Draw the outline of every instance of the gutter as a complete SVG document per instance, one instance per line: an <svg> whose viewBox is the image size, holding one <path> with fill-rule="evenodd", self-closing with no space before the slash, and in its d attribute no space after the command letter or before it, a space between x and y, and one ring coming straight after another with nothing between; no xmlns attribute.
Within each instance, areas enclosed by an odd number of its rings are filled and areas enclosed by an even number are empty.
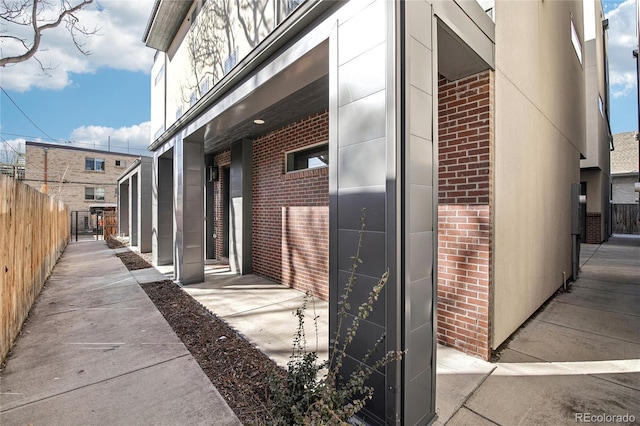
<svg viewBox="0 0 640 426"><path fill-rule="evenodd" d="M161 1L162 0L155 0L149 19L147 23L142 41L146 44L152 25L155 20Z"/></svg>
<svg viewBox="0 0 640 426"><path fill-rule="evenodd" d="M296 36L306 28L314 21L333 8L340 7L344 4L346 0L334 1L318 1L308 0L303 3L268 35L262 42L240 61L238 65L226 75L192 107L185 113L168 129L158 138L148 146L148 151L154 151L167 142L189 123L228 93L236 86Z"/></svg>
<svg viewBox="0 0 640 426"><path fill-rule="evenodd" d="M135 159L131 165L125 169L125 171L120 174L117 179L118 182L125 176L131 172L140 164L141 164L141 159L140 157Z"/></svg>

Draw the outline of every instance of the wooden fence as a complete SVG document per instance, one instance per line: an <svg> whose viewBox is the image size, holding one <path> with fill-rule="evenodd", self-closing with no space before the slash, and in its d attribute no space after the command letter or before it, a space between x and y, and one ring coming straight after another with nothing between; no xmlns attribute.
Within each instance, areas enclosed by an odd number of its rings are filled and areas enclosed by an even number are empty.
<svg viewBox="0 0 640 426"><path fill-rule="evenodd" d="M0 363L5 359L29 312L44 283L69 241L69 212L65 205L10 177L0 175Z"/></svg>
<svg viewBox="0 0 640 426"><path fill-rule="evenodd" d="M640 210L638 204L612 204L612 221L613 233L624 234L640 234Z"/></svg>

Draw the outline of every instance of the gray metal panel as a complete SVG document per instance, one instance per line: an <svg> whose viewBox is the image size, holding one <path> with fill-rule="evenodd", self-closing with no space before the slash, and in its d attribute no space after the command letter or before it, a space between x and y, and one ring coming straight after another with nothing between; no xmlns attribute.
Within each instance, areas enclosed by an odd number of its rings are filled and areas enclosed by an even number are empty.
<svg viewBox="0 0 640 426"><path fill-rule="evenodd" d="M174 240L173 211L173 159L161 156L154 156L154 160L157 165L152 169L157 172L154 180L157 186L154 195L154 207L155 213L153 217L156 223L153 232L155 246L152 251L154 255L154 262L158 265L165 265L173 263L173 244Z"/></svg>
<svg viewBox="0 0 640 426"><path fill-rule="evenodd" d="M240 274L247 274L252 272L252 176L252 140L242 140L231 146L230 184L230 203L229 258L231 269Z"/></svg>
<svg viewBox="0 0 640 426"><path fill-rule="evenodd" d="M433 94L437 93L436 64L433 37L436 27L430 5L426 1L403 2L404 26L399 33L402 45L401 67L405 83L399 98L404 107L404 115L400 117L403 128L403 151L401 160L403 167L403 233L402 237L403 253L403 345L407 352L404 360L403 383L404 406L403 411L404 424L410 425L427 423L435 417L435 353L434 300L436 282L435 265L437 253L435 236L433 231L437 222L437 166L433 164L437 156L436 133L437 120L434 116L437 102Z"/></svg>
<svg viewBox="0 0 640 426"><path fill-rule="evenodd" d="M152 171L153 163L151 157L141 157L140 161L139 184L139 213L138 218L139 228L139 248L140 252L144 253L152 251Z"/></svg>
<svg viewBox="0 0 640 426"><path fill-rule="evenodd" d="M174 163L176 175L174 215L176 225L175 236L175 280L182 284L204 282L204 150L202 142L183 139L177 141L174 150Z"/></svg>
<svg viewBox="0 0 640 426"><path fill-rule="evenodd" d="M130 179L130 203L129 220L131 228L130 229L130 245L138 247L138 218L139 212L138 208L139 204L138 193L139 195L138 178L138 173L132 175Z"/></svg>
<svg viewBox="0 0 640 426"><path fill-rule="evenodd" d="M434 12L446 25L450 29L452 34L454 34L458 37L480 58L491 68L495 70L495 24L475 1L433 1Z"/></svg>
<svg viewBox="0 0 640 426"><path fill-rule="evenodd" d="M129 185L128 181L119 181L118 188L118 231L119 235L124 236L128 235L130 231L129 220Z"/></svg>
<svg viewBox="0 0 640 426"><path fill-rule="evenodd" d="M393 110L388 104L389 91L394 92L389 76L393 64L389 63L387 37L390 2L380 0L369 3L361 3L362 10L356 11L345 20L341 20L330 41L330 163L330 252L330 326L333 331L337 325L338 300L344 288L356 249L362 208L366 208L366 224L360 256L363 261L357 271L358 291L350 296L352 307L365 298L371 287L388 268L392 269L391 279L369 320L363 322L344 364L344 374L355 369L367 350L373 346L383 333L389 333L389 325L393 326L396 311L388 311L390 290L394 299L396 227L388 222L394 220L395 200L394 176L389 174L389 162L394 162L395 156L389 156L390 149L395 150L395 138L389 130L388 116ZM374 388L374 400L369 402L362 413L369 424L394 423L400 408L393 396L394 371L396 367L390 365L380 373L375 373L370 383ZM397 349L394 339L387 339L383 351Z"/></svg>

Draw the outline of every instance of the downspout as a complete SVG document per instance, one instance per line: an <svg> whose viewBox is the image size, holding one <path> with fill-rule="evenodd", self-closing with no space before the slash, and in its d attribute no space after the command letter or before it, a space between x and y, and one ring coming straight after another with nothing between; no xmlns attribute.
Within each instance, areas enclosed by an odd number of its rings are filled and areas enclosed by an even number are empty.
<svg viewBox="0 0 640 426"><path fill-rule="evenodd" d="M44 184L43 186L46 194L47 192L48 194L48 147L43 147L44 155Z"/></svg>

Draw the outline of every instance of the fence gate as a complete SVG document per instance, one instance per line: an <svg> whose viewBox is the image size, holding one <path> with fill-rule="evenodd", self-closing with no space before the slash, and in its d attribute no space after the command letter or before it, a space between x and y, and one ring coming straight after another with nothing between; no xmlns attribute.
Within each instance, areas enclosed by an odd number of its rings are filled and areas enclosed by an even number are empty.
<svg viewBox="0 0 640 426"><path fill-rule="evenodd" d="M99 225L99 218L97 214L93 214L89 211L72 211L70 214L70 224L71 238L75 237L75 241L78 241L78 235L96 235L102 232L102 228Z"/></svg>
<svg viewBox="0 0 640 426"><path fill-rule="evenodd" d="M103 212L104 216L103 220L104 226L104 230L103 235L105 239L112 235L117 234L118 225L117 220L117 211L113 210L106 210Z"/></svg>

